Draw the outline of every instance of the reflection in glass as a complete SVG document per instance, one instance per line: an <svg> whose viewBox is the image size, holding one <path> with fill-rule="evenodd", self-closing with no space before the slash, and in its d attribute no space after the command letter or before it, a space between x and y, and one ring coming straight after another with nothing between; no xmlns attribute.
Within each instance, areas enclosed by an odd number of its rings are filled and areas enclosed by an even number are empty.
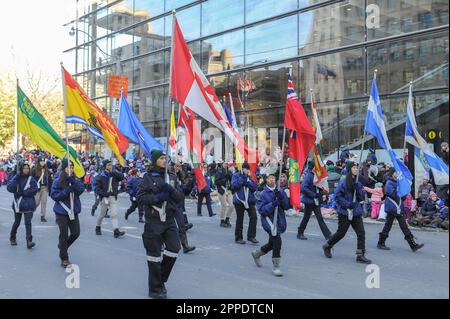
<svg viewBox="0 0 450 319"><path fill-rule="evenodd" d="M297 7L297 1L293 1L263 0L245 0L246 8L246 23L248 23L264 19L273 16L296 9Z"/></svg>
<svg viewBox="0 0 450 319"><path fill-rule="evenodd" d="M209 38L203 41L202 42L202 68L205 73L209 74L223 71L228 69L232 69L242 67L244 63L244 30L240 30L235 32L226 33L220 36L213 38Z"/></svg>
<svg viewBox="0 0 450 319"><path fill-rule="evenodd" d="M202 3L202 36L206 36L215 33L223 31L244 24L244 1L240 0L209 0L209 1Z"/></svg>
<svg viewBox="0 0 450 319"><path fill-rule="evenodd" d="M290 16L288 17L252 27L245 30L246 34L246 51L245 64L249 65L267 62L295 56L297 55L297 16Z"/></svg>

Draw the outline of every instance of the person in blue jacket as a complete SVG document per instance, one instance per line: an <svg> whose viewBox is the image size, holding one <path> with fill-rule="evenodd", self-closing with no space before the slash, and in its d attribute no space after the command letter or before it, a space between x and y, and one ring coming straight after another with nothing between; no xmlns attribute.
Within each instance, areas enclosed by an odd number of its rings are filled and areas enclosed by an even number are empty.
<svg viewBox="0 0 450 319"><path fill-rule="evenodd" d="M52 185L51 198L55 201L53 209L56 218L56 222L59 228L59 241L58 245L59 251L59 256L61 260L61 266L65 268L70 267L71 263L69 260L68 249L80 235L80 225L78 216L81 211L81 204L80 197L84 191L84 183L73 175L73 163L64 158L61 163L61 171L55 175L55 179Z"/></svg>
<svg viewBox="0 0 450 319"><path fill-rule="evenodd" d="M362 185L356 178L358 175L358 164L352 161L347 161L346 166L346 176L338 185L335 191L336 208L338 216L338 228L336 233L332 235L323 247L324 253L327 258L332 258L331 248L345 236L350 226L353 228L357 236L356 262L369 264L372 262L365 257L365 233L362 215L363 215L363 208L360 202L364 201L364 195ZM349 220L349 212L352 212L353 217Z"/></svg>
<svg viewBox="0 0 450 319"><path fill-rule="evenodd" d="M307 165L308 170L305 177L302 182L301 187L301 201L304 205L304 216L298 228L297 238L306 241L307 237L303 235L313 211L314 213L322 233L325 239L330 239L331 233L323 219L321 211L322 193L319 188L314 185L314 161L309 161Z"/></svg>
<svg viewBox="0 0 450 319"><path fill-rule="evenodd" d="M242 165L242 172L237 172L233 174L231 184L231 189L233 193L233 203L235 207L237 218L235 232L235 242L241 244L247 243L243 239L243 227L244 211L247 211L250 218L247 235L247 240L255 244L259 243L256 239L256 232L257 218L255 204L256 206L256 198L254 193L258 190L258 184L254 181L253 181L250 175L250 165L246 161Z"/></svg>
<svg viewBox="0 0 450 319"><path fill-rule="evenodd" d="M30 175L30 165L26 162L18 162L17 173L8 183L7 188L9 192L14 194L14 199L12 204L15 220L10 233L10 243L13 247L17 245L16 236L17 230L20 224L23 214L26 231L26 238L27 248L30 249L36 245L32 240L32 222L33 214L36 208L35 196L39 189L36 180Z"/></svg>
<svg viewBox="0 0 450 319"><path fill-rule="evenodd" d="M135 170L130 170L130 175L128 179L127 184L126 191L130 197L131 205L127 210L125 214L125 220L128 220L129 215L131 214L138 208L139 219L139 223L144 223L143 217L144 215L144 210L143 206L138 204L137 199L137 194L139 183L142 182L141 172L140 168Z"/></svg>
<svg viewBox="0 0 450 319"><path fill-rule="evenodd" d="M424 244L417 244L408 226L404 217L404 208L402 200L397 193L397 174L394 167L391 167L388 172L388 177L385 188L385 203L386 221L383 229L381 233L379 233L379 240L377 246L377 248L384 250L390 250L390 247L385 246L385 242L389 235L394 220L397 219L400 227L405 236L404 238L408 243L412 251L415 252L424 246Z"/></svg>
<svg viewBox="0 0 450 319"><path fill-rule="evenodd" d="M286 231L287 225L285 211L291 208L289 203L289 199L283 189L277 189L276 184L276 178L274 174L269 174L266 181L266 185L261 193L257 203L257 207L258 211L261 216L261 222L263 229L269 234L269 240L267 244L252 252L252 255L257 266L262 267L260 258L272 250L273 274L278 277L283 275L280 269L281 253L281 249L282 243L281 234ZM275 210L278 208L276 231L276 235L273 235L272 230L274 220Z"/></svg>
<svg viewBox="0 0 450 319"><path fill-rule="evenodd" d="M211 204L211 194L213 186L212 179L210 172L211 171L205 171L204 174L206 185L199 193L198 197L197 210L197 214L198 216L202 216L202 209L203 199L206 198L206 203L209 215L211 217L217 215L213 212Z"/></svg>

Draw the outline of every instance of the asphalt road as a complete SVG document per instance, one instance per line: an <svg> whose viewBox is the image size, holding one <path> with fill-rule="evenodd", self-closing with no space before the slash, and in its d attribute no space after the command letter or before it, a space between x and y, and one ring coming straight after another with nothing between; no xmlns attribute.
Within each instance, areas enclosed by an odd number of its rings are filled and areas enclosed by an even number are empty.
<svg viewBox="0 0 450 319"><path fill-rule="evenodd" d="M240 245L234 244L234 229L219 228L219 216L207 217L206 207L202 208L204 217L196 217L196 203L189 200L187 207L189 217L194 226L188 233L189 242L198 248L190 254L180 254L167 286L169 298L189 299L204 298L352 298L372 299L387 298L449 298L449 238L447 232L414 231L417 241L425 243L425 248L415 253L411 252L396 223L387 242L392 251L381 251L376 248L377 237L383 225L365 224L367 255L379 269L379 288L367 288L366 280L370 273L366 272L366 266L355 262L356 238L352 229L347 235L333 250L333 260L324 257L321 247L324 242L315 218L311 219L306 231L307 241L301 241L296 238L296 229L300 221L299 217L288 217L288 230L282 237L283 241L281 266L285 277L277 278L271 274L271 256L263 256L263 268L256 268L250 252L258 246L248 244ZM40 223L38 212L33 219L33 235L37 246L31 250L26 249L24 225L20 226L17 238L19 246L13 247L9 245L9 234L13 219L11 208L12 194L7 193L5 187L0 187L0 298L148 298L146 257L141 238L143 224L139 224L136 211L126 222L123 216L130 203L127 197L119 197L120 227L128 233L121 239L113 239L110 220L104 219L103 236L95 236L94 231L96 219L89 214L95 196L86 192L82 197L81 236L69 250L70 260L79 267L80 288L66 288L66 279L74 274L67 273L60 265L57 247L58 231L52 209L53 203L50 198L47 209L47 223ZM262 243L266 241L268 236L262 229L258 220L257 239ZM329 219L327 223L331 230L336 231L337 221ZM215 203L213 209L217 214L220 210L219 203ZM243 223L248 223L247 216Z"/></svg>

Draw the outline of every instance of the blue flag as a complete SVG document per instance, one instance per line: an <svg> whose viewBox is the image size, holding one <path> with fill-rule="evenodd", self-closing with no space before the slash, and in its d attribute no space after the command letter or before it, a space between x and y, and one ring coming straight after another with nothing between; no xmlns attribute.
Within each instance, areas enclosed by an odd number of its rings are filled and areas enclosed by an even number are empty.
<svg viewBox="0 0 450 319"><path fill-rule="evenodd" d="M397 192L400 197L405 196L411 192L411 186L413 177L409 170L402 160L397 157L391 146L388 138L384 120L383 117L381 105L379 98L376 82L376 77L374 76L372 83L367 115L365 122L365 127L364 131L370 134L376 138L380 147L388 151L392 162L397 174Z"/></svg>
<svg viewBox="0 0 450 319"><path fill-rule="evenodd" d="M150 134L148 132L132 111L125 97L122 92L121 99L121 103L119 116L118 123L118 128L121 133L129 139L134 142L139 144L146 152L150 158L152 149L158 149L164 151L163 145Z"/></svg>
<svg viewBox="0 0 450 319"><path fill-rule="evenodd" d="M413 98L412 93L412 83L409 89L409 94L407 108L407 115L405 133L405 140L407 142L415 147L415 154L426 171L432 170L434 181L436 185L447 185L449 182L449 172L448 167L442 159L434 152L432 148L419 133L416 121L412 102Z"/></svg>
<svg viewBox="0 0 450 319"><path fill-rule="evenodd" d="M233 118L231 113L227 105L225 100L223 101L223 105L227 118L228 122L230 123L231 127L235 127L233 125Z"/></svg>

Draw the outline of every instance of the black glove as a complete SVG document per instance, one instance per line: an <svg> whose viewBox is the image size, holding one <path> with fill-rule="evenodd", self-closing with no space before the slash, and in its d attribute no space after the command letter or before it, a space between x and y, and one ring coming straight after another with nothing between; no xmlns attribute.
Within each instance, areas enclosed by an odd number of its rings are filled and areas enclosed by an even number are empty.
<svg viewBox="0 0 450 319"><path fill-rule="evenodd" d="M67 179L67 180L70 184L74 184L76 181L76 180L73 176L69 176Z"/></svg>
<svg viewBox="0 0 450 319"><path fill-rule="evenodd" d="M274 207L277 206L281 205L280 204L280 198L276 195L273 199L273 200L272 202Z"/></svg>

